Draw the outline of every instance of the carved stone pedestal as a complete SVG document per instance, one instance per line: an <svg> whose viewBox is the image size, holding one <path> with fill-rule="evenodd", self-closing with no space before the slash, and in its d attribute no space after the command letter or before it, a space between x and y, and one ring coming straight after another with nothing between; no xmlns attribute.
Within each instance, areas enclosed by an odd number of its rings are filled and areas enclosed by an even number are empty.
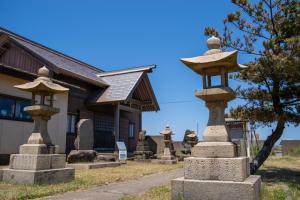
<svg viewBox="0 0 300 200"><path fill-rule="evenodd" d="M157 163L164 164L176 164L177 162L176 157L171 154L170 149L171 148L165 147L164 150L164 154L159 158L161 159L156 160Z"/></svg>

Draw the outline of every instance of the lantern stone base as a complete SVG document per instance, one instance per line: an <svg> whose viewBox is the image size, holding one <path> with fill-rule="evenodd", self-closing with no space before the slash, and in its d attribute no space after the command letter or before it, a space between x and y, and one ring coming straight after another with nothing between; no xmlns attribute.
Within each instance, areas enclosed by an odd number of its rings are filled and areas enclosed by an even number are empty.
<svg viewBox="0 0 300 200"><path fill-rule="evenodd" d="M204 141L209 142L225 142L229 140L228 137L228 131L225 125L208 125L205 129L203 135ZM211 122L212 124L216 122Z"/></svg>
<svg viewBox="0 0 300 200"><path fill-rule="evenodd" d="M37 170L25 170L7 169L3 169L3 181L9 182L11 183L32 184L52 184L57 183L66 182L74 180L75 176L75 169L73 168L61 168L57 169Z"/></svg>
<svg viewBox="0 0 300 200"><path fill-rule="evenodd" d="M54 145L46 147L48 146L44 144L24 144L20 146L20 154L57 154L58 152L58 145Z"/></svg>
<svg viewBox="0 0 300 200"><path fill-rule="evenodd" d="M15 183L30 184L50 184L55 183L66 182L74 180L74 176L75 172L73 168L66 168L66 158L65 154L12 154L10 158L10 162L9 169L3 169L3 181Z"/></svg>
<svg viewBox="0 0 300 200"><path fill-rule="evenodd" d="M259 199L261 180L260 176L251 175L246 179L242 182L225 181L209 180L202 180L186 179L183 177L175 179L171 181L172 193L171 199L174 200L180 199L193 200L223 200L227 199L234 200L254 200Z"/></svg>
<svg viewBox="0 0 300 200"><path fill-rule="evenodd" d="M236 147L234 143L230 142L199 142L197 145L192 148L192 156L196 157L213 158L232 158L236 156Z"/></svg>
<svg viewBox="0 0 300 200"><path fill-rule="evenodd" d="M249 157L223 158L202 158L190 157L184 159L184 176L186 179L205 180L212 180L243 182L250 174L249 163Z"/></svg>
<svg viewBox="0 0 300 200"><path fill-rule="evenodd" d="M170 148L166 147L164 149L164 154L156 161L155 162L162 164L176 164L177 162L176 158L171 153Z"/></svg>

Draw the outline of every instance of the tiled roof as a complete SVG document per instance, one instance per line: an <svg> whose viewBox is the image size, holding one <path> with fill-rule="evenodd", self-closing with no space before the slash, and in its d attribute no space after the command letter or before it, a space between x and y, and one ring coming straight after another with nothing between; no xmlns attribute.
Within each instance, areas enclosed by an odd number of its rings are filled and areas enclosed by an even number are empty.
<svg viewBox="0 0 300 200"><path fill-rule="evenodd" d="M102 76L102 78L105 82L109 84L109 86L100 97L101 98L98 98L96 102L99 103L109 102L118 101L125 101L128 97L131 92L134 88L143 74L143 71L138 71L138 72L110 75L106 76Z"/></svg>
<svg viewBox="0 0 300 200"><path fill-rule="evenodd" d="M8 31L0 28L0 33L2 32L8 34L12 40L23 46L31 51L40 57L53 65L59 69L57 70L63 74L74 75L78 78L98 86L108 86L101 78L96 75L104 71L93 67L85 63L68 56L39 44L36 43L23 37Z"/></svg>

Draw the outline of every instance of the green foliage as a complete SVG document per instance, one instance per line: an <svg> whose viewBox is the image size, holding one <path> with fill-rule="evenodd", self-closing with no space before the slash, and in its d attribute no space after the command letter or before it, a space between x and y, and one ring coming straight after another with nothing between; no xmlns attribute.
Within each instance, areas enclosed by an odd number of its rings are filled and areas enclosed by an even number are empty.
<svg viewBox="0 0 300 200"><path fill-rule="evenodd" d="M223 47L231 48L254 55L253 60L245 65L249 66L239 74L235 76L249 85L244 88L239 87L237 91L239 97L245 100L245 104L231 110L232 116L258 122L264 125L269 125L281 119L290 124L298 125L300 121L300 63L299 59L300 53L300 16L299 1L295 0L260 0L255 3L251 3L247 0L232 0L233 4L237 5L240 10L228 14L224 21L224 30L223 35L213 28L209 27L205 29L205 35L215 35L220 37L222 42Z"/></svg>

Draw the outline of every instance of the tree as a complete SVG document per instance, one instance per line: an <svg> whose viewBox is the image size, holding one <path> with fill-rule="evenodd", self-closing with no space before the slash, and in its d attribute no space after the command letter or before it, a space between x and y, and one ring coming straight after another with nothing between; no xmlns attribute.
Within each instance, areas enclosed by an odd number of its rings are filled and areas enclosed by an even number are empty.
<svg viewBox="0 0 300 200"><path fill-rule="evenodd" d="M299 59L300 51L300 10L298 0L259 0L250 2L247 0L231 0L238 7L239 11L228 14L224 21L224 29L221 35L216 29L209 27L205 27L205 35L212 35L220 37L223 48L232 48L253 55L253 60L246 64L248 67L234 77L241 80L247 85L237 87L237 96L245 100L245 104L231 109L231 115L237 118L249 120L263 126L275 126L265 141L262 148L255 157L250 165L251 174L255 173L258 169L269 156L274 145L282 135L285 127L291 125L298 126L300 122L300 63Z"/></svg>

